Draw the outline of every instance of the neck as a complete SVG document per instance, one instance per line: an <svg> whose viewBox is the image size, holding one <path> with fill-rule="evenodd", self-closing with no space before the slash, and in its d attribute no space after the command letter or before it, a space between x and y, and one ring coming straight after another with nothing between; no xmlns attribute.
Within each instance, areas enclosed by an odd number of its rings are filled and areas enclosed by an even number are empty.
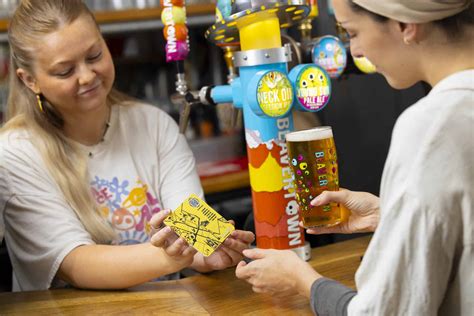
<svg viewBox="0 0 474 316"><path fill-rule="evenodd" d="M66 136L84 145L90 146L99 143L104 137L107 127L111 110L109 106L104 106L96 111L88 113L65 116L64 132Z"/></svg>
<svg viewBox="0 0 474 316"><path fill-rule="evenodd" d="M468 35L455 41L436 42L433 44L422 47L424 51L421 55L425 57L420 62L421 70L424 75L424 80L432 86L434 86L445 78L457 72L470 69L474 69L474 59L471 54L474 50L474 37L471 31Z"/></svg>

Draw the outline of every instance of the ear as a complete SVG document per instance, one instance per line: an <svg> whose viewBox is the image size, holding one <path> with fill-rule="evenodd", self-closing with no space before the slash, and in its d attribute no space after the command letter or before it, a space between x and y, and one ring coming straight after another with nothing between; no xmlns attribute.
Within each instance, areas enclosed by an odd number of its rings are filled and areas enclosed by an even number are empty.
<svg viewBox="0 0 474 316"><path fill-rule="evenodd" d="M41 92L36 80L33 75L32 75L27 71L21 68L18 68L16 72L17 75L27 87L31 90L36 94L40 94Z"/></svg>
<svg viewBox="0 0 474 316"><path fill-rule="evenodd" d="M403 42L408 45L412 43L417 43L420 41L421 33L421 29L419 24L411 23L400 23L400 29Z"/></svg>

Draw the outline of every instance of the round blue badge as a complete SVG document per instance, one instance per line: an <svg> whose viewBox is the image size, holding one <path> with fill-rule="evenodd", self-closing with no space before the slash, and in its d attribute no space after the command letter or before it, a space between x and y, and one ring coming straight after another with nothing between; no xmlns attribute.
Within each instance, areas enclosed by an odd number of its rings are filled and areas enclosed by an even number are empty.
<svg viewBox="0 0 474 316"><path fill-rule="evenodd" d="M347 53L342 41L338 37L328 35L318 38L314 44L312 52L312 59L314 63L322 67L328 73L331 78L338 78L343 72L347 64Z"/></svg>

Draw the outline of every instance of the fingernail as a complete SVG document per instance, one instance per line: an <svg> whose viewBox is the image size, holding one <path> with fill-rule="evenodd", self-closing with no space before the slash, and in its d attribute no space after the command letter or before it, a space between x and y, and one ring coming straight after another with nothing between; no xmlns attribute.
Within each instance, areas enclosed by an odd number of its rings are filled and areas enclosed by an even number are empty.
<svg viewBox="0 0 474 316"><path fill-rule="evenodd" d="M165 209L164 211L163 209L164 214L166 215L170 213L170 210L169 209Z"/></svg>

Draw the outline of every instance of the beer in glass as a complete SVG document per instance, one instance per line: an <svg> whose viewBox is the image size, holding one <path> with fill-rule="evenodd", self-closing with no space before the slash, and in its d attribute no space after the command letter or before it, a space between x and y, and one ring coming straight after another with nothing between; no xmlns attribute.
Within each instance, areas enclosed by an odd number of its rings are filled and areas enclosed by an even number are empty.
<svg viewBox="0 0 474 316"><path fill-rule="evenodd" d="M312 206L310 203L314 198L326 190L335 191L339 190L337 155L331 127L325 126L312 129L288 133L286 137L288 152L289 163L292 171L295 189L295 197L300 209L301 218L305 228L314 227L327 227L339 224L343 219L343 214L340 205L336 203L331 203L320 206Z"/></svg>

